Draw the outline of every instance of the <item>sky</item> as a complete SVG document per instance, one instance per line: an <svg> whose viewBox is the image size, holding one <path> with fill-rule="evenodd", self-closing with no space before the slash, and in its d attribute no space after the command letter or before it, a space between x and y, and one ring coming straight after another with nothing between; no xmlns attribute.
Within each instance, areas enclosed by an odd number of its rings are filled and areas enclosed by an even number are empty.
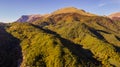
<svg viewBox="0 0 120 67"><path fill-rule="evenodd" d="M58 9L66 7L75 7L79 9L82 9L88 12L99 15L108 15L115 12L120 12L120 0L0 0L0 22L12 22L16 20L23 15L39 14L47 14L52 12Z"/></svg>

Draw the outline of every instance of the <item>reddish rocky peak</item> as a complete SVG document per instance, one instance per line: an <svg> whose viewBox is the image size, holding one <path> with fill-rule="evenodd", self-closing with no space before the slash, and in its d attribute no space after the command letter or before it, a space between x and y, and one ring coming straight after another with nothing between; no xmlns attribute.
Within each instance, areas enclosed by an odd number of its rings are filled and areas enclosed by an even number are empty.
<svg viewBox="0 0 120 67"><path fill-rule="evenodd" d="M111 15L107 16L113 20L119 20L120 22L120 12L115 13L111 14L109 14Z"/></svg>

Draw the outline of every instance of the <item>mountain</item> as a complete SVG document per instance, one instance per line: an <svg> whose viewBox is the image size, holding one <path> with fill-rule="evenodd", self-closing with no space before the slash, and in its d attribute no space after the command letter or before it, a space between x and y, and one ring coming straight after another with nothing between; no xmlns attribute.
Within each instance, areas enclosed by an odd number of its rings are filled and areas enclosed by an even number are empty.
<svg viewBox="0 0 120 67"><path fill-rule="evenodd" d="M46 15L48 16L41 19L33 22L31 23L33 24L37 24L38 26L38 24L42 26L56 23L56 21L61 21L62 19L66 20L70 20L71 22L72 19L74 20L78 20L80 19L78 17L83 16L92 17L93 16L97 16L97 15L84 11L86 10L79 9L72 7L65 7L67 8L62 8L51 13L52 14ZM66 16L67 16L67 17L66 18ZM68 17L69 17L69 18L68 19ZM73 18L73 17L74 17L75 18ZM81 17L81 18L82 18L83 17Z"/></svg>
<svg viewBox="0 0 120 67"><path fill-rule="evenodd" d="M78 9L74 7L65 7L67 8L62 8L53 12L52 14L56 14L67 13L77 13L82 15L93 16L97 16L94 14L92 14L85 11L81 9Z"/></svg>
<svg viewBox="0 0 120 67"><path fill-rule="evenodd" d="M42 18L42 16L38 14L34 15L24 15L20 17L22 18L20 18L15 22L29 22L30 23Z"/></svg>
<svg viewBox="0 0 120 67"><path fill-rule="evenodd" d="M116 12L118 13L114 13L108 16L110 18L113 20L119 20L120 22L120 12Z"/></svg>
<svg viewBox="0 0 120 67"><path fill-rule="evenodd" d="M86 15L86 16L97 16L97 15L87 12L81 9L78 9L73 7L66 7L66 8L62 8L53 12L51 14L39 15L39 14L38 15L23 15L23 16L21 16L21 18L18 19L16 22L28 22L31 23L37 21L37 20L42 20L42 18L44 19L45 18L49 17L49 16L52 16L52 15L62 14L62 13L77 13L81 15ZM43 18L43 17L45 17Z"/></svg>
<svg viewBox="0 0 120 67"><path fill-rule="evenodd" d="M35 20L37 21L22 23L16 22L3 25L0 25L0 52L0 67L119 67L120 65L120 21L114 21L107 17L95 15L90 13L89 14L82 10L80 10L76 8L71 7L69 8L63 8L56 11L39 19Z"/></svg>
<svg viewBox="0 0 120 67"><path fill-rule="evenodd" d="M84 49L86 49L90 50L93 54L94 57L96 57L96 59L102 63L103 67L110 66L115 66L119 67L120 63L120 61L113 60L113 59L117 59L120 55L118 54L120 50L120 22L118 21L114 21L106 17L102 16L95 16L97 15L91 16L87 15L80 12L81 13L75 12L68 12L64 13L60 11L59 9L60 13L54 13L50 16L34 22L32 23L34 24L45 29L47 29L55 32L61 36L62 37L80 45L83 46ZM88 55L90 55L89 52ZM114 56L115 54L116 56L116 57ZM115 62L112 62L113 61Z"/></svg>

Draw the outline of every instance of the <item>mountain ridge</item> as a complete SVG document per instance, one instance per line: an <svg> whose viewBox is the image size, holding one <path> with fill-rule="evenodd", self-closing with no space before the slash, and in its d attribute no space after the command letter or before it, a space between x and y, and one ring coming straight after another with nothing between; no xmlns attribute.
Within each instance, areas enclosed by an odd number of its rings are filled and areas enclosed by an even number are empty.
<svg viewBox="0 0 120 67"><path fill-rule="evenodd" d="M28 15L24 15L20 17L22 18L20 18L15 22L31 22L29 23L42 19L43 17L46 18L50 16L64 13L77 13L81 15L90 16L98 16L96 15L85 11L85 10L74 8L76 7L64 7L66 8L62 8L55 11L49 14L43 15L36 14Z"/></svg>

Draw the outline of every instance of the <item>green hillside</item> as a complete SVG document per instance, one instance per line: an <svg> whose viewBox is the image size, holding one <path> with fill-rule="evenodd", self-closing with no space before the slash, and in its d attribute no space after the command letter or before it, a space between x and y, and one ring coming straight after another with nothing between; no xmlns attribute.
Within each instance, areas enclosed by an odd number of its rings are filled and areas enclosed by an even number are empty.
<svg viewBox="0 0 120 67"><path fill-rule="evenodd" d="M40 27L44 27L45 29L49 29L56 32L57 33L62 36L62 37L67 39L81 46L83 46L84 49L88 49L89 50L93 53L93 57L95 58L103 64L103 66L115 66L119 67L120 63L120 57L119 59L120 53L119 55L120 47L120 30L119 21L117 22L110 20L109 18L97 16L91 16L82 15L75 13L61 13L63 14L53 15L48 18L42 20L44 21L37 21L32 23L35 24L36 24L40 26ZM42 23L47 23L47 25L46 25Z"/></svg>
<svg viewBox="0 0 120 67"><path fill-rule="evenodd" d="M88 50L82 48L81 46L59 36L53 32L48 30L45 30L41 28L37 28L36 26L26 23L14 23L10 25L7 29L8 32L10 33L15 37L20 40L20 45L22 49L23 60L21 66L22 67L30 66L31 67L62 67L67 66L71 67L88 66L93 67L100 66L101 64L101 63L92 57L92 53ZM90 54L85 53L83 52L87 52ZM88 56L89 55L91 56Z"/></svg>

